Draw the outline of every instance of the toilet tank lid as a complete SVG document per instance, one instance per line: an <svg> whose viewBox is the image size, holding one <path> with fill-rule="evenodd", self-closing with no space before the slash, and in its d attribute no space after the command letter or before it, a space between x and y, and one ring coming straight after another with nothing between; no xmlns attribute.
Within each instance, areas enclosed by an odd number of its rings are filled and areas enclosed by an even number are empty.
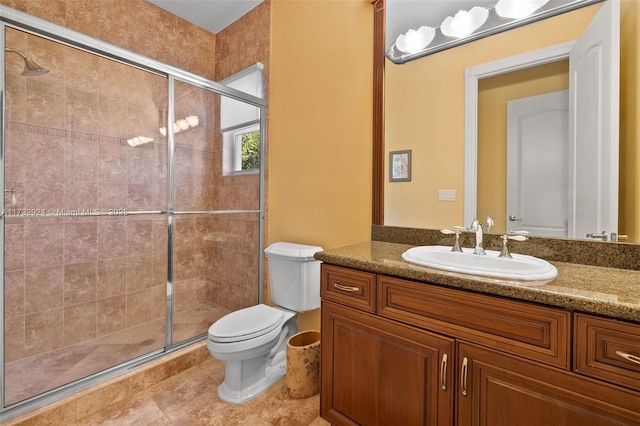
<svg viewBox="0 0 640 426"><path fill-rule="evenodd" d="M292 243L284 242L275 242L265 249L265 253L269 256L273 255L278 256L294 258L301 260L315 260L313 256L318 252L323 251L322 247Z"/></svg>

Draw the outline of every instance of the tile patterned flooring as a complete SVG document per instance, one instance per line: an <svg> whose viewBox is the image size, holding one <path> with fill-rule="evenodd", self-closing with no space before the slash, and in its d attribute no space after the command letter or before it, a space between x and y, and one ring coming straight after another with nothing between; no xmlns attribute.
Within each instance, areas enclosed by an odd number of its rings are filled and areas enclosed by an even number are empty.
<svg viewBox="0 0 640 426"><path fill-rule="evenodd" d="M319 394L305 399L293 399L289 397L284 377L263 394L239 406L231 405L220 400L217 394L217 388L224 378L224 363L211 358L164 381L145 390L135 397L104 409L77 422L78 426L90 425L111 426L131 425L142 426L180 426L217 425L232 426L236 425L251 426L325 426L330 424L319 418Z"/></svg>
<svg viewBox="0 0 640 426"><path fill-rule="evenodd" d="M32 426L83 426L88 425L183 426L214 425L235 426L325 426L330 424L319 418L319 394L305 399L294 399L289 396L284 377L264 393L238 407L219 400L217 388L224 378L224 363L211 357L204 343L195 344L195 349L185 349L184 355L175 355L184 361L159 362L141 369L148 372L122 379L123 383L105 387L93 394L79 396L76 402L68 403L62 407L44 407L45 415L34 413L9 421L9 425ZM159 321L60 350L7 364L8 399L16 401L78 378L161 346L164 341L164 324ZM177 340L194 336L215 320L228 312L225 308L216 306L189 311L189 315L175 317L174 336ZM128 385L139 389L125 397L118 397ZM199 360L183 368L178 367L195 359ZM173 376L168 370L180 371ZM164 377L160 380L154 379L159 375Z"/></svg>

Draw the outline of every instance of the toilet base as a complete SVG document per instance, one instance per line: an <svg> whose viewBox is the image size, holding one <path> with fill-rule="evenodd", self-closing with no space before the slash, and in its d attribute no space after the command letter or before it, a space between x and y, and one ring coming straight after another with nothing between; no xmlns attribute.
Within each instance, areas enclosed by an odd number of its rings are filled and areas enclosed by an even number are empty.
<svg viewBox="0 0 640 426"><path fill-rule="evenodd" d="M232 404L241 404L259 395L285 375L286 371L286 347L288 339L297 332L296 315L292 315L283 326L277 339L267 343L253 350L253 357L246 359L236 359L236 355L228 357L211 351L215 358L226 361L224 382L218 387L218 395L222 401Z"/></svg>
<svg viewBox="0 0 640 426"><path fill-rule="evenodd" d="M218 388L218 396L224 401L231 404L238 405L256 397L266 390L285 375L286 371L286 352L282 352L277 354L273 361L270 365L264 367L264 375L250 385L239 390L235 389L228 385L227 379L231 377L234 373L234 369L239 367L232 365L236 362L227 362L225 369L225 380ZM264 359L260 360L264 363Z"/></svg>

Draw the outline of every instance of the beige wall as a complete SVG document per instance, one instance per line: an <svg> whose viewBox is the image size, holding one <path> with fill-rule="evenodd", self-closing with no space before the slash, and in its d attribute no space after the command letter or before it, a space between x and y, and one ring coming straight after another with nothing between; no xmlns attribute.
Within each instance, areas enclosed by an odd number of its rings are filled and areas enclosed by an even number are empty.
<svg viewBox="0 0 640 426"><path fill-rule="evenodd" d="M273 0L272 5L271 64L268 147L268 242L287 241L316 245L328 249L369 240L371 223L372 58L373 16L372 6L366 0L348 1L297 1ZM317 311L300 317L300 328L319 327Z"/></svg>
<svg viewBox="0 0 640 426"><path fill-rule="evenodd" d="M385 182L385 224L392 225L434 228L445 228L463 224L464 134L464 68L576 39L601 5L594 5L561 15L416 60L400 66L387 62L385 81L386 151L412 149L413 165L412 182ZM438 201L438 189L456 189L456 202Z"/></svg>

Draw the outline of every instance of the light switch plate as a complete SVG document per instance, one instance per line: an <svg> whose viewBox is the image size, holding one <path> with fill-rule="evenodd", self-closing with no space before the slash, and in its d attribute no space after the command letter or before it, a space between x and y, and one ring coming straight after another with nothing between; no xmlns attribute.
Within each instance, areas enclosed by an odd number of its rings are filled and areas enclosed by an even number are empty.
<svg viewBox="0 0 640 426"><path fill-rule="evenodd" d="M455 201L456 197L456 191L453 189L439 189L438 192L438 200L441 201Z"/></svg>

